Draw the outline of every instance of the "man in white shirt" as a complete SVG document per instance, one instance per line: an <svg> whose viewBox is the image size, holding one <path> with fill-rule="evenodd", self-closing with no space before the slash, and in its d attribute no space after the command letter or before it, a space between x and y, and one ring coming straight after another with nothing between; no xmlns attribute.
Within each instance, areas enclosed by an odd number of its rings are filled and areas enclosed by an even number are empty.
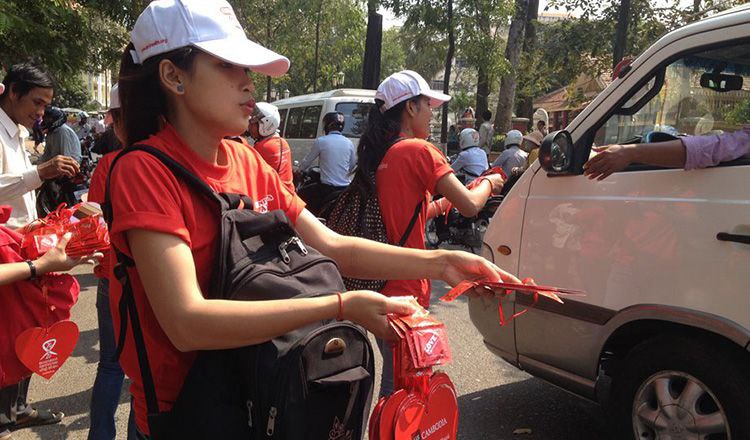
<svg viewBox="0 0 750 440"><path fill-rule="evenodd" d="M53 96L53 85L51 79L47 73L30 64L21 64L12 66L3 80L5 91L0 97L0 204L10 205L12 209L11 217L6 225L10 227L19 227L37 218L34 190L40 186L43 180L65 175L72 177L78 173L78 163L69 157L57 156L48 161L37 166L31 165L24 143L35 123L44 113L45 107L50 104ZM27 404L29 378L18 384L0 389L0 437L10 437L10 430L27 427L60 422L63 416L61 412L39 411Z"/></svg>
<svg viewBox="0 0 750 440"><path fill-rule="evenodd" d="M7 90L0 97L0 204L10 205L12 209L11 217L6 226L14 228L20 227L37 218L36 201L34 190L41 186L42 180L52 179L61 176L73 177L79 172L78 163L72 158L59 155L37 166L31 164L28 153L24 147L25 141L36 120L42 117L46 106L50 104L53 94L52 83L48 75L37 68L26 63L11 67L3 82Z"/></svg>
<svg viewBox="0 0 750 440"><path fill-rule="evenodd" d="M479 147L483 149L488 155L490 152L494 135L494 127L492 121L492 113L488 110L483 110L482 117L484 121L481 125L479 131Z"/></svg>

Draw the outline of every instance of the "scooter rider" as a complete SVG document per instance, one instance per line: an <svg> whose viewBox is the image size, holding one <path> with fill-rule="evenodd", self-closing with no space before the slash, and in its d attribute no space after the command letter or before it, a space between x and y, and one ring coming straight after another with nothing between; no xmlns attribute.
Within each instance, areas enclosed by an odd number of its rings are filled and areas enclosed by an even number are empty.
<svg viewBox="0 0 750 440"><path fill-rule="evenodd" d="M323 206L332 193L341 191L350 185L353 172L357 162L355 149L353 143L346 137L342 133L345 123L345 116L340 112L328 112L323 119L323 126L325 135L318 138L309 152L300 165L301 170L306 171L311 168L314 161L318 159L320 171L320 181L319 190L316 198ZM314 204L316 202L305 200L309 203ZM309 208L315 212L315 206Z"/></svg>
<svg viewBox="0 0 750 440"><path fill-rule="evenodd" d="M46 137L46 141L43 155L39 159L40 162L45 162L60 154L69 157L80 163L82 158L80 141L76 135L75 131L66 124L66 115L62 110L53 106L46 108L40 127Z"/></svg>
<svg viewBox="0 0 750 440"><path fill-rule="evenodd" d="M480 136L476 129L466 128L460 132L459 146L461 150L456 158L451 165L452 169L458 174L463 174L466 178L466 182L473 180L489 168L486 152L479 146Z"/></svg>
<svg viewBox="0 0 750 440"><path fill-rule="evenodd" d="M255 141L254 148L262 157L279 175L283 183L290 191L294 192L292 164L290 147L285 139L279 135L278 128L280 124L280 115L277 107L269 103L263 102L259 102L255 104L254 115L249 119L248 130L250 135Z"/></svg>

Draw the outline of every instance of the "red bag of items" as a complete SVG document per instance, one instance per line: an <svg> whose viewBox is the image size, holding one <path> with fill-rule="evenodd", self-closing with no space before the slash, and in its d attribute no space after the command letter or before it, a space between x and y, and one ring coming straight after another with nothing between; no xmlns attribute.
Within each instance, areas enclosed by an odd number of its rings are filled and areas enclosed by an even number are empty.
<svg viewBox="0 0 750 440"><path fill-rule="evenodd" d="M59 239L67 232L71 232L72 236L66 249L67 254L72 257L79 257L108 249L110 245L108 231L106 224L102 217L100 208L92 203L82 203L71 208L67 208L65 203L44 218L36 220L22 229L23 239L22 245L24 252L29 259L36 259L57 245Z"/></svg>
<svg viewBox="0 0 750 440"><path fill-rule="evenodd" d="M0 286L0 388L15 384L33 373L18 359L15 349L16 340L21 333L32 327L48 327L60 321L69 319L71 309L77 301L80 290L79 284L73 276L66 274L47 274L34 281L22 281ZM21 243L24 237L13 230L0 226L0 263L24 262L28 257L22 253Z"/></svg>
<svg viewBox="0 0 750 440"><path fill-rule="evenodd" d="M376 405L369 422L369 439L374 440L411 440L419 438L455 439L458 425L458 409L455 388L446 374L441 372L433 372L432 367L448 363L451 359L451 355L444 324L429 316L425 310L414 315L405 317L389 315L387 320L399 339L394 345L394 375L396 390L391 396L381 398Z"/></svg>

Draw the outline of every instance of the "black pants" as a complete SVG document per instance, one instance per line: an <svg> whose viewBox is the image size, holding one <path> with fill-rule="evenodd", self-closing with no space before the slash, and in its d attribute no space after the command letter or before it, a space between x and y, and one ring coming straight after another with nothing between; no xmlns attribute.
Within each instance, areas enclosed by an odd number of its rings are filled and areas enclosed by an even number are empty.
<svg viewBox="0 0 750 440"><path fill-rule="evenodd" d="M29 386L30 382L30 377L17 384L0 389L0 426L10 424L15 422L17 413L21 413L25 411Z"/></svg>
<svg viewBox="0 0 750 440"><path fill-rule="evenodd" d="M346 189L347 187L334 186L322 183L315 186L314 191L310 191L312 194L305 200L308 204L307 209L312 213L317 216L321 215L324 208L329 205L330 202L335 199L335 195Z"/></svg>

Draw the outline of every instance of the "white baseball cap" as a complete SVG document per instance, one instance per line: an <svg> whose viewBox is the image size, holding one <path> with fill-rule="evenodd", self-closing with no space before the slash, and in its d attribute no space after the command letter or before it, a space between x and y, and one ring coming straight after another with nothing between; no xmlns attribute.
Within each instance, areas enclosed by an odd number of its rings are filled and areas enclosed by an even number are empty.
<svg viewBox="0 0 750 440"><path fill-rule="evenodd" d="M380 107L381 112L385 112L399 103L416 96L423 95L430 98L430 107L438 107L452 98L450 96L430 89L428 84L420 74L410 70L404 70L393 74L388 77L378 86L375 98L383 101L385 103Z"/></svg>
<svg viewBox="0 0 750 440"><path fill-rule="evenodd" d="M4 84L0 83L0 95L4 93L5 88Z"/></svg>
<svg viewBox="0 0 750 440"><path fill-rule="evenodd" d="M470 147L479 145L480 137L479 133L474 129L470 128L466 128L461 131L459 139L459 145L462 150Z"/></svg>
<svg viewBox="0 0 750 440"><path fill-rule="evenodd" d="M510 130L507 134L504 142L504 146L509 147L507 146L515 145L520 146L522 142L523 138L523 134L518 130Z"/></svg>
<svg viewBox="0 0 750 440"><path fill-rule="evenodd" d="M109 98L110 96L110 103L109 108L110 110L115 109L119 109L121 106L119 97L118 84L119 83L115 83L111 88Z"/></svg>
<svg viewBox="0 0 750 440"><path fill-rule="evenodd" d="M271 76L281 76L288 70L290 63L287 58L261 46L247 38L229 3L224 0L157 0L151 2L138 18L131 33L131 40L135 49L131 53L135 63L141 64L150 57L187 46L193 46L227 62L235 65L249 68L254 71Z"/></svg>

